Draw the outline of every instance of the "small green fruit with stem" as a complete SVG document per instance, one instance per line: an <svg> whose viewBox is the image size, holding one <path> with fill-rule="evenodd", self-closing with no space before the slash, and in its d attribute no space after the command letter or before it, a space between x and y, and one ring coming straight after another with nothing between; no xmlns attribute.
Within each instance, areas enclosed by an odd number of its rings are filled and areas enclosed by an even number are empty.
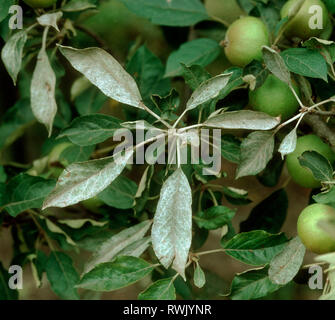
<svg viewBox="0 0 335 320"><path fill-rule="evenodd" d="M248 16L250 17L244 17L237 20L232 24L230 26L227 31L224 43L225 47L225 53L229 61L234 65L243 67L250 63L253 60L262 60L262 45L269 45L269 34L266 25L259 18Z"/></svg>
<svg viewBox="0 0 335 320"><path fill-rule="evenodd" d="M233 22L241 16L245 15L245 13L238 4L236 0L205 0L205 6L207 11L211 17L222 19L225 22L229 23L229 24Z"/></svg>
<svg viewBox="0 0 335 320"><path fill-rule="evenodd" d="M308 135L304 136L298 138L296 147L295 151L287 156L286 161L287 168L290 175L295 182L304 187L309 188L316 188L320 187L320 182L316 180L310 170L300 165L298 158L306 151L315 151L319 153L326 158L331 162L335 161L335 154L329 145L324 142L317 136L313 134Z"/></svg>
<svg viewBox="0 0 335 320"><path fill-rule="evenodd" d="M301 213L298 219L297 228L298 234L305 247L315 253L319 254L323 254L335 251L335 238L330 235L327 231L322 228L322 223L330 223L335 225L335 209L330 206L316 203L308 206Z"/></svg>
<svg viewBox="0 0 335 320"><path fill-rule="evenodd" d="M317 37L325 30L329 23L328 11L324 3L320 0L305 0L295 16L291 18L287 25L285 29L285 35L289 38L298 38L303 40L307 40L311 37ZM296 5L299 0L290 0L286 2L281 11L281 17L284 18L288 16L292 8ZM321 25L319 29L317 25L318 21Z"/></svg>
<svg viewBox="0 0 335 320"><path fill-rule="evenodd" d="M249 103L253 108L254 110L263 112L275 117L281 116L282 120L286 120L295 114L299 107L299 103L290 89L289 86L278 78L271 74L267 78L263 85L257 89L253 91L249 91ZM294 84L293 86L298 96L300 95L298 87Z"/></svg>
<svg viewBox="0 0 335 320"><path fill-rule="evenodd" d="M320 39L329 40L333 32L333 25L331 21L330 19L326 27L322 32L319 37Z"/></svg>

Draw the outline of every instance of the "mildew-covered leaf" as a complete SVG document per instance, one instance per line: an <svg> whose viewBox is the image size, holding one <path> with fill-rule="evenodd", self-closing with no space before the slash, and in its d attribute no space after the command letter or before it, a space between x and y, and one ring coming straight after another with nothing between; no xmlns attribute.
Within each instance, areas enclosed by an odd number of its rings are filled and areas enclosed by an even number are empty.
<svg viewBox="0 0 335 320"><path fill-rule="evenodd" d="M123 68L115 58L102 49L98 48L75 49L75 48L63 46L59 46L62 54L67 58L74 68L80 72L107 96L120 102L139 108L143 108L141 95L135 81Z"/></svg>
<svg viewBox="0 0 335 320"><path fill-rule="evenodd" d="M152 230L152 240L154 251L162 265L167 269L173 261L173 267L181 276L185 278L185 267L187 260L192 238L192 192L188 180L180 167L166 180L162 187L159 200L154 218Z"/></svg>
<svg viewBox="0 0 335 320"><path fill-rule="evenodd" d="M133 150L128 150L124 156L117 157L115 156L84 162L72 164L65 169L59 178L55 188L44 202L43 209L50 207L64 207L72 205L84 200L90 199L98 194L110 185L120 174L133 154Z"/></svg>
<svg viewBox="0 0 335 320"><path fill-rule="evenodd" d="M45 125L49 133L51 137L53 122L57 112L57 106L55 98L55 94L56 78L55 74L51 66L47 55L44 48L42 48L39 53L37 59L37 63L32 77L30 93L31 93L31 107L34 115L38 121Z"/></svg>

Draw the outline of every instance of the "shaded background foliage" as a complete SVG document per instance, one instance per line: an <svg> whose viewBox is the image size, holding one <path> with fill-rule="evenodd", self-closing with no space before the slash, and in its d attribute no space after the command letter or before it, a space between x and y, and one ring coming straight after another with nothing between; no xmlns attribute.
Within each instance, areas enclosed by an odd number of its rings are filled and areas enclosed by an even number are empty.
<svg viewBox="0 0 335 320"><path fill-rule="evenodd" d="M235 233L252 232L251 239L266 237L260 229L272 234L285 231L285 235L271 235L274 246L279 247L270 254L280 253L282 243L296 235L296 222L298 214L312 200L311 194L320 192L300 187L290 180L279 152L259 173L235 180L237 168L241 161L240 148L247 135L243 130L227 130L222 138L222 177L201 175L202 165L192 167L185 165L183 169L194 190L192 251L196 252L217 249L220 243L228 254L204 255L186 271L187 283L171 269L157 268L150 275L144 272L143 279L129 287L109 293L103 293L75 288L81 273L92 252L117 236L153 216L157 206L158 192L166 178L164 168L149 168L146 173L150 182L141 197L135 197L146 166L129 168L91 202L87 201L62 209L50 208L46 219L31 208L40 209L45 198L50 192L63 169L70 164L109 155L111 150L113 130L122 122L143 119L153 124L155 119L143 110L130 107L107 97L76 72L53 44L61 40L51 28L49 37L54 41L46 50L57 79L55 95L58 107L51 138L42 124L36 122L30 107L30 86L37 53L41 45L42 27L37 27L28 39L21 69L16 88L2 63L0 74L0 192L1 221L0 247L1 275L5 275L10 264L24 265L24 290L20 292L20 298L105 299L138 298L155 298L155 286L149 291L143 291L153 282L165 279L165 287L173 278L177 297L187 299L225 299L224 295L229 293L231 284L237 284L245 275L235 275L251 268L231 258ZM211 18L199 1L185 0L185 4L199 13L171 17L164 9L152 16L145 6L146 1L116 0L101 1L89 0L92 8L77 12L65 12L60 23L67 33L63 44L77 48L100 47L113 55L136 81L145 104L167 121L175 121L191 95L203 82L225 72L232 72L228 85L221 90L218 97L200 106L203 121L213 112L223 107L230 111L248 109L248 87L242 77L253 74L256 88L263 84L269 72L262 63L254 61L243 69L231 66L223 52L220 41L224 39L227 28L226 24ZM283 51L281 55L290 71L294 73L299 84L298 75L306 77L314 95L323 101L334 95L334 80L328 73L327 63L334 64L333 44L325 49L330 55L330 62L324 59L313 43L309 44L312 49L303 48L284 39L282 45L295 47ZM255 272L254 276L265 280L263 296L251 296L252 287L244 290L245 296L233 291L232 298L306 299L317 298L321 293L312 291L306 286L305 270L301 271L295 280L281 288L268 280L268 267ZM235 19L244 13L261 17L273 36L281 23L279 11L285 1L258 1L240 0ZM110 268L145 268L147 263L142 260L118 258ZM145 248L147 230L144 226L139 236L134 236L133 248L123 249ZM35 12L20 1L23 8L25 27L35 22ZM28 188L35 202L25 207L14 205ZM0 22L1 46L9 39L8 17ZM318 67L312 70L299 68L299 63L289 65L290 57L297 57L301 60ZM87 131L90 121L103 128L92 143L92 133ZM199 116L199 109L189 111L186 124L196 123ZM141 257L148 262L158 262L150 247ZM312 132L313 127L304 122L299 128L299 136ZM276 149L288 133L290 127L279 133L275 143ZM307 253L303 264L313 263L314 254ZM335 12L332 1L324 1L331 13ZM66 21L73 21L74 32L65 25ZM90 285L82 278L82 288L90 290ZM204 279L200 267L205 271L206 283L201 289ZM267 263L251 261L253 267ZM174 298L174 290L167 292L167 297ZM1 9L8 5L8 1L1 1ZM63 271L65 265L67 276L65 282ZM249 261L250 257L243 257L238 260ZM16 293L11 292L10 298L16 298ZM331 129L334 125L331 119L328 124Z"/></svg>

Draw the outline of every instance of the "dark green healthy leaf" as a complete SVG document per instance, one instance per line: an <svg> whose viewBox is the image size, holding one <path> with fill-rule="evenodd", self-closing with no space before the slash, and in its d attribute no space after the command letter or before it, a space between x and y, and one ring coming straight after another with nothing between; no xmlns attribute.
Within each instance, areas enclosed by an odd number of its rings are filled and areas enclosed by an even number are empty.
<svg viewBox="0 0 335 320"><path fill-rule="evenodd" d="M79 280L79 276L77 272L74 268L71 258L63 252L53 251L50 255L47 262L46 267L46 271L48 279L51 285L52 290L62 299L76 300L80 298L77 291L75 288Z"/></svg>
<svg viewBox="0 0 335 320"><path fill-rule="evenodd" d="M1 262L0 263L0 300L17 300L18 298L18 292L17 290L13 290L9 288L8 282L11 275L8 272L3 266Z"/></svg>
<svg viewBox="0 0 335 320"><path fill-rule="evenodd" d="M128 178L123 176L119 176L116 180L113 181L111 185L98 195L99 200L100 199L108 205L120 209L128 209L133 207L135 203L135 197L137 190L137 184L133 181Z"/></svg>
<svg viewBox="0 0 335 320"><path fill-rule="evenodd" d="M16 104L5 113L0 124L0 149L10 145L23 134L25 129L35 121L31 110L30 105L29 99L22 99L24 100L19 100Z"/></svg>
<svg viewBox="0 0 335 320"><path fill-rule="evenodd" d="M262 269L255 269L249 270L245 272L237 274L234 278L232 282L230 296L232 300L248 300L257 299L265 296L279 289L281 286L271 282L268 276L268 268L264 268Z"/></svg>
<svg viewBox="0 0 335 320"><path fill-rule="evenodd" d="M174 300L176 299L176 295L175 288L173 282L173 278L165 278L167 279L162 279L155 282L151 285L144 291L139 294L138 299L141 300Z"/></svg>
<svg viewBox="0 0 335 320"><path fill-rule="evenodd" d="M5 197L6 185L5 183L0 182L0 207L4 205L5 201ZM2 222L1 218L0 220L0 224Z"/></svg>
<svg viewBox="0 0 335 320"><path fill-rule="evenodd" d="M285 248L276 256L273 259L270 263L269 271L268 272L270 281L274 283L280 285L284 285L290 282L295 277L299 270L303 262L306 250L299 237L296 237L289 241Z"/></svg>
<svg viewBox="0 0 335 320"><path fill-rule="evenodd" d="M235 214L235 211L230 209L230 208L223 206L215 206L208 209L205 211L200 211L194 218L195 221L200 228L205 228L210 230L217 229L225 225L230 221L231 221Z"/></svg>
<svg viewBox="0 0 335 320"><path fill-rule="evenodd" d="M254 60L244 68L243 73L244 77L246 75L252 75L254 76L256 80L256 84L255 89L256 89L262 86L266 79L269 73L269 71L265 68L264 67L262 63L256 60Z"/></svg>
<svg viewBox="0 0 335 320"><path fill-rule="evenodd" d="M28 209L37 208L41 208L44 200L52 190L55 186L55 180L47 180L43 178L39 177L32 176L22 173L10 180L6 188L3 207L11 216L15 217L22 212Z"/></svg>
<svg viewBox="0 0 335 320"><path fill-rule="evenodd" d="M275 31L276 26L280 19L280 14L278 10L275 6L268 3L267 2L269 1L263 1L263 3L257 2L256 7L257 5L257 8L260 13L261 18L271 32Z"/></svg>
<svg viewBox="0 0 335 320"><path fill-rule="evenodd" d="M239 166L236 175L236 179L246 176L251 175L255 175L259 173L266 168L267 165L273 156L274 146L274 136L273 132L263 131L255 131L248 135L248 137L244 139L241 145L241 158Z"/></svg>
<svg viewBox="0 0 335 320"><path fill-rule="evenodd" d="M154 24L170 26L186 26L193 25L203 20L208 19L208 15L204 6L199 0L168 0L170 1L162 0L121 0L127 7L131 11L138 15L149 19Z"/></svg>
<svg viewBox="0 0 335 320"><path fill-rule="evenodd" d="M333 178L333 169L328 159L327 159L317 152L313 151L306 151L299 157L299 161L300 165L309 169L310 169L313 174L314 178L318 180L319 181L331 181Z"/></svg>
<svg viewBox="0 0 335 320"><path fill-rule="evenodd" d="M190 66L196 64L204 67L216 59L220 53L221 48L217 42L211 39L201 38L203 39L198 39L188 42L184 43L179 49L171 54L168 59L165 73L165 77L171 77L178 76L183 74L183 68L181 63L185 64L186 66Z"/></svg>
<svg viewBox="0 0 335 320"><path fill-rule="evenodd" d="M35 281L41 285L43 274L46 270L46 265L48 261L48 256L42 251L38 250L37 249L36 254L32 262L34 266L33 268L35 268L35 271L33 271L34 278L36 278L36 280ZM36 271L36 273L34 276L34 272Z"/></svg>
<svg viewBox="0 0 335 320"><path fill-rule="evenodd" d="M117 257L114 262L109 262L103 263L97 266L92 270L84 275L77 287L97 291L113 291L130 285L138 281L151 273L154 268L151 264L139 258L127 256L120 257Z"/></svg>
<svg viewBox="0 0 335 320"><path fill-rule="evenodd" d="M281 55L287 67L290 71L303 76L314 78L319 78L327 81L327 76L328 70L326 61L321 54L317 51L304 48L292 48L286 50L281 53Z"/></svg>
<svg viewBox="0 0 335 320"><path fill-rule="evenodd" d="M279 33L289 20L289 19L288 15L287 17L285 17L278 22L275 29L274 36L276 36L276 38L279 34Z"/></svg>
<svg viewBox="0 0 335 320"><path fill-rule="evenodd" d="M178 108L180 104L180 100L178 92L174 89L172 89L169 94L163 97L162 97L158 95L153 95L152 94L151 99L157 108L163 112L175 112Z"/></svg>
<svg viewBox="0 0 335 320"><path fill-rule="evenodd" d="M66 137L73 143L80 146L88 146L97 144L102 142L113 136L117 129L121 128L121 121L114 117L106 115L100 114L92 114L76 118L69 127L62 131L58 138Z"/></svg>
<svg viewBox="0 0 335 320"><path fill-rule="evenodd" d="M246 232L254 230L263 230L273 234L279 232L286 219L288 206L288 198L286 193L284 189L277 190L268 197L255 207L252 210L247 220L243 221L240 225L240 232Z"/></svg>
<svg viewBox="0 0 335 320"><path fill-rule="evenodd" d="M254 9L255 5L255 3L254 3L249 0L237 0L238 3L243 10L248 14Z"/></svg>
<svg viewBox="0 0 335 320"><path fill-rule="evenodd" d="M282 170L285 162L284 162L279 153L278 153L274 155L274 156L270 161L264 170L258 175L257 174L257 178L261 184L262 183L265 186L269 187L273 187L277 185L281 176Z"/></svg>
<svg viewBox="0 0 335 320"><path fill-rule="evenodd" d="M14 4L14 0L0 0L0 5L1 9L0 14L0 22L1 22L6 18L9 13L9 8Z"/></svg>
<svg viewBox="0 0 335 320"><path fill-rule="evenodd" d="M187 66L185 64L181 63L181 64L183 71L182 76L184 77L185 81L190 87L193 91L194 90L199 87L202 83L210 79L212 77L211 76L203 67L199 65L195 65Z"/></svg>
<svg viewBox="0 0 335 320"><path fill-rule="evenodd" d="M333 14L334 12L335 14L335 2L334 4L333 0L323 0L323 1L327 7L327 8L329 11L329 12Z"/></svg>
<svg viewBox="0 0 335 320"><path fill-rule="evenodd" d="M0 166L0 183L5 183L7 179L7 175L3 166Z"/></svg>
<svg viewBox="0 0 335 320"><path fill-rule="evenodd" d="M78 95L75 99L74 103L77 110L79 114L83 116L93 114L99 112L99 111L108 99L98 88L94 86L91 86L85 90Z"/></svg>
<svg viewBox="0 0 335 320"><path fill-rule="evenodd" d="M128 73L132 75L135 79L137 83L144 101L146 103L150 103L151 96L154 94L161 96L164 96L168 94L170 90L170 79L163 78L165 69L164 66L158 57L148 50L146 46L141 46L135 53L127 64L126 69Z"/></svg>
<svg viewBox="0 0 335 320"><path fill-rule="evenodd" d="M233 136L234 135L224 134L221 139L221 153L222 157L231 162L235 163L239 163L240 161L240 149L241 141Z"/></svg>
<svg viewBox="0 0 335 320"><path fill-rule="evenodd" d="M323 56L327 63L330 69L333 76L335 76L334 64L335 56L335 42L316 38L314 37L313 37L306 41L305 41L303 45L308 48L317 50Z"/></svg>
<svg viewBox="0 0 335 320"><path fill-rule="evenodd" d="M59 160L61 162L66 162L70 164L72 163L85 161L89 160L90 157L95 148L95 146L88 146L84 147L73 145L65 149L61 154Z"/></svg>
<svg viewBox="0 0 335 320"><path fill-rule="evenodd" d="M70 103L65 99L64 94L59 90L61 89L56 89L56 100L58 108L57 113L55 117L54 122L53 124L55 128L62 129L69 126L71 122L72 116L72 111Z"/></svg>
<svg viewBox="0 0 335 320"><path fill-rule="evenodd" d="M282 251L284 247L287 240L284 234L270 234L264 231L259 230L255 230L250 232L240 233L235 236L230 240L224 244L223 248L224 248L226 253L232 257L246 264L258 266L268 264L278 253Z"/></svg>
<svg viewBox="0 0 335 320"><path fill-rule="evenodd" d="M240 68L236 67L232 67L225 70L226 73L231 73L232 71L232 75L227 85L220 93L217 99L217 101L218 101L225 98L226 97L232 92L232 90L244 84L243 77L243 70Z"/></svg>
<svg viewBox="0 0 335 320"><path fill-rule="evenodd" d="M209 230L202 228L200 228L196 225L198 224L193 224L193 230L192 243L191 245L193 250L196 250L201 248L205 243L208 238L209 234Z"/></svg>

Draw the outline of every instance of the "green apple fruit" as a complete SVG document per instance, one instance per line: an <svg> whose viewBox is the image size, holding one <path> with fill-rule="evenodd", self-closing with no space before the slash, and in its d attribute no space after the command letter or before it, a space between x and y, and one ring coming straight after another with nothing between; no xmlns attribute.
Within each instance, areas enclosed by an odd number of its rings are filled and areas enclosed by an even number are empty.
<svg viewBox="0 0 335 320"><path fill-rule="evenodd" d="M304 167L300 165L298 158L306 151L315 151L319 153L326 158L331 162L335 162L335 154L329 145L324 142L317 136L313 134L309 134L298 138L296 148L294 152L286 156L286 163L288 171L293 180L300 185L307 188L315 188L320 187L320 182L315 179L312 173L309 169Z"/></svg>
<svg viewBox="0 0 335 320"><path fill-rule="evenodd" d="M297 100L287 84L282 81L278 78L271 74L267 78L263 85L257 89L253 91L249 90L249 103L253 108L254 110L263 112L276 117L280 115L283 121L291 117L299 109L299 104ZM295 84L293 86L297 94L300 95L299 89Z"/></svg>
<svg viewBox="0 0 335 320"><path fill-rule="evenodd" d="M308 206L301 213L298 219L297 228L298 234L305 247L315 253L319 254L323 254L335 251L335 238L331 237L320 225L320 222L327 223L335 223L335 209L330 206L316 203Z"/></svg>
<svg viewBox="0 0 335 320"><path fill-rule="evenodd" d="M320 39L329 40L333 32L333 25L331 21L329 20L327 25L326 27L319 36Z"/></svg>
<svg viewBox="0 0 335 320"><path fill-rule="evenodd" d="M23 0L26 4L33 8L47 8L51 6L57 2L57 0Z"/></svg>
<svg viewBox="0 0 335 320"><path fill-rule="evenodd" d="M305 0L299 10L296 14L288 23L285 30L285 35L289 38L298 38L303 40L307 40L311 37L317 37L325 30L329 20L327 8L321 0ZM284 18L288 16L292 8L299 0L290 0L286 2L281 11L281 17ZM318 7L320 15L321 16L317 17ZM320 22L320 27L319 29L316 22Z"/></svg>
<svg viewBox="0 0 335 320"><path fill-rule="evenodd" d="M236 0L205 0L205 6L207 11L210 16L219 18L226 22L230 24L240 17L241 16L245 15L245 13L238 4Z"/></svg>
<svg viewBox="0 0 335 320"><path fill-rule="evenodd" d="M131 12L123 3L118 0L110 0L101 2L98 8L99 12L98 13L87 18L80 24L90 30L91 30L101 38L112 51L114 56L120 59L124 59L127 55L131 46L137 41L141 41L143 43L154 53L159 56L165 56L169 54L169 48L164 37L162 29L158 26L154 25L146 19L140 17ZM76 37L80 45L87 46L88 39L86 35L80 34Z"/></svg>
<svg viewBox="0 0 335 320"><path fill-rule="evenodd" d="M249 16L251 17L244 17L237 20L228 28L224 42L225 46L224 50L227 58L234 65L243 67L250 63L253 60L262 60L262 45L269 45L269 34L266 25L258 18Z"/></svg>

